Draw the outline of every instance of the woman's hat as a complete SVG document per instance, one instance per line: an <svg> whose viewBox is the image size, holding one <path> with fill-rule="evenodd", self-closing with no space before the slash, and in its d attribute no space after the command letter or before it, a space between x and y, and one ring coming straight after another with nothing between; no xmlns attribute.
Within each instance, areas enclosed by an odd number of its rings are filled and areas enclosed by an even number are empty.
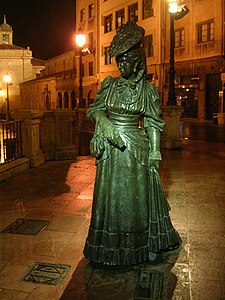
<svg viewBox="0 0 225 300"><path fill-rule="evenodd" d="M117 56L122 54L132 49L139 48L142 42L145 32L144 28L143 28L139 26L134 22L127 22L127 23L123 25L117 30L117 34L114 37L111 43L109 51L109 55L113 57L113 56Z"/></svg>

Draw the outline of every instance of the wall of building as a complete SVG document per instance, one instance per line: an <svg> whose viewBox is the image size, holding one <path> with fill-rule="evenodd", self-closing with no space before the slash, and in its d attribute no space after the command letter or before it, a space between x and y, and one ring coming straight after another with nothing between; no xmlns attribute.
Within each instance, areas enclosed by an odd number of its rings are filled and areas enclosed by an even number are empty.
<svg viewBox="0 0 225 300"><path fill-rule="evenodd" d="M8 101L10 110L17 110L21 109L21 100L19 86L20 83L29 80L36 78L36 77L44 67L43 61L36 59L34 66L33 61L32 52L28 46L27 49L17 46L13 44L13 31L11 26L6 23L6 16L4 16L4 22L0 26L0 91L1 89L0 98L0 112L4 113L6 110L7 86L3 79L5 74L9 74L11 77L11 81L8 87Z"/></svg>
<svg viewBox="0 0 225 300"><path fill-rule="evenodd" d="M190 0L185 2L190 10L188 14L181 19L174 22L175 31L181 28L184 28L184 46L175 48L175 57L176 85L177 99L180 106L182 103L186 111L186 116L195 117L199 119L213 119L213 113L218 111L219 93L221 89L221 81L217 82L210 90L206 79L211 75L218 80L220 74L224 69L224 61L223 57L224 51L224 1L222 0L198 1ZM170 33L170 26L165 26L166 32L164 63L164 76L165 80L162 88L165 104L167 100L168 84L168 79L170 47L169 43ZM213 40L200 43L198 40L198 24L207 23L205 22L212 21L214 25L214 36ZM169 15L166 13L164 24L169 24ZM180 102L179 96L184 95Z"/></svg>
<svg viewBox="0 0 225 300"><path fill-rule="evenodd" d="M97 90L96 78L92 76L88 76L88 63L91 59L92 54L90 55L84 55L83 60L84 65L83 88L83 95L84 101L79 106L79 69L78 71L79 57L75 51L71 51L50 59L45 62L46 68L41 72L41 76L35 80L28 81L20 84L21 96L22 102L21 107L24 109L37 109L42 111L54 109L58 108L67 109L85 108L94 101Z"/></svg>
<svg viewBox="0 0 225 300"><path fill-rule="evenodd" d="M178 105L187 105L187 116L194 117L201 119L212 118L213 111L217 109L217 96L221 81L213 87L207 85L209 78L215 81L219 74L224 71L224 5L222 0L203 0L199 1L187 0L185 2L191 11L180 20L175 20L175 31L184 28L184 45L175 48L176 89ZM125 22L128 21L128 7L135 1L116 0L112 1L78 0L76 12L77 28L82 28L87 37L93 32L92 46L88 38L85 47L89 47L92 53L82 55L83 71L83 94L86 108L94 98L103 79L108 75L120 76L114 58L111 64L105 64L104 55L104 48L110 45L113 37L116 33L115 22L116 11L125 8ZM138 24L144 28L147 35L153 34L153 55L147 58L147 72L158 88L162 99L162 104L166 105L167 99L169 78L170 38L170 27L167 0L161 1L153 1L153 16L143 19L142 10L143 0L137 0L138 4ZM79 62L79 57L75 46L75 50L61 55L46 61L46 69L41 75L47 77L40 82L37 102L40 103L46 84L51 95L51 108L58 108L58 95L70 94L74 92L77 103L79 98L79 81L80 77ZM214 24L214 37L212 41L205 43L198 43L197 36L197 23L213 20ZM113 14L112 30L104 34L104 17ZM89 15L89 6L94 3L94 11L92 16ZM94 63L93 75L90 76L89 63ZM212 91L215 100L209 100L209 95ZM33 85L32 81L22 85L22 89L29 84ZM45 109L44 101L38 108ZM49 84L48 76L52 80L55 84ZM84 13L81 21L81 13L82 9ZM70 101L69 108L74 108ZM35 97L35 92L32 92L32 97ZM185 1L180 1L181 5ZM80 105L76 103L76 108Z"/></svg>

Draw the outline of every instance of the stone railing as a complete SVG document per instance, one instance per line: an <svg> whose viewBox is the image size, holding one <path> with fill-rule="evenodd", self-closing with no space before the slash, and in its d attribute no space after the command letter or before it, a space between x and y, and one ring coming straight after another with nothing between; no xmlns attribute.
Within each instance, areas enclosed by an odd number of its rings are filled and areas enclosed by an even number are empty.
<svg viewBox="0 0 225 300"><path fill-rule="evenodd" d="M40 129L40 146L45 156L45 160L57 160L76 159L78 152L73 142L73 127L75 112L71 110L65 109L57 109L53 111L48 111L44 112L41 118Z"/></svg>

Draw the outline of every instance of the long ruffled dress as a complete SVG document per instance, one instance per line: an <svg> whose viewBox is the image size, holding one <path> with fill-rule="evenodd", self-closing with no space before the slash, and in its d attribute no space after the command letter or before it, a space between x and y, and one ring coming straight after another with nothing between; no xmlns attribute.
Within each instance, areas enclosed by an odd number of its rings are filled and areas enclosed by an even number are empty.
<svg viewBox="0 0 225 300"><path fill-rule="evenodd" d="M149 83L144 79L134 86L128 85L126 80L121 77L117 78L107 77L103 82L101 90L97 94L96 101L88 108L87 115L91 120L94 112L104 111L120 135L125 145L121 148L111 144L104 140L104 150L102 156L96 159L97 166L91 220L83 255L92 262L110 265L132 265L148 261L149 252L158 253L181 243L181 239L171 223L169 215L170 208L164 196L159 176L156 170L148 167L149 163L150 144L145 129L139 126L140 117L144 117L144 128L153 127L161 132L164 127L164 122L161 118L160 103L158 94L153 85ZM101 138L101 134L98 135L98 127L96 129L97 138Z"/></svg>

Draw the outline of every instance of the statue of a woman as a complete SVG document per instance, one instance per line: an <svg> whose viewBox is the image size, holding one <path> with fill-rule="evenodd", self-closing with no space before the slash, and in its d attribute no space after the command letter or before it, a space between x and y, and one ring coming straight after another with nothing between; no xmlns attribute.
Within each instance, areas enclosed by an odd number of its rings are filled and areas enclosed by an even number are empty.
<svg viewBox="0 0 225 300"><path fill-rule="evenodd" d="M165 126L161 116L159 96L154 85L147 82L145 78L146 68L145 52L141 45L144 34L144 29L133 22L129 22L125 25L121 26L110 46L110 55L115 57L121 76L117 78L108 77L103 81L101 89L97 94L96 101L88 108L87 115L96 125L96 131L91 142L90 147L92 154L96 156L96 163L97 167L91 221L89 231L84 250L84 256L93 262L109 265L130 265L137 264L147 261L154 261L160 253L177 247L181 244L181 239L171 223L169 215L169 206L164 196L158 172L160 157L160 134ZM143 121L144 127L139 126L141 117Z"/></svg>

